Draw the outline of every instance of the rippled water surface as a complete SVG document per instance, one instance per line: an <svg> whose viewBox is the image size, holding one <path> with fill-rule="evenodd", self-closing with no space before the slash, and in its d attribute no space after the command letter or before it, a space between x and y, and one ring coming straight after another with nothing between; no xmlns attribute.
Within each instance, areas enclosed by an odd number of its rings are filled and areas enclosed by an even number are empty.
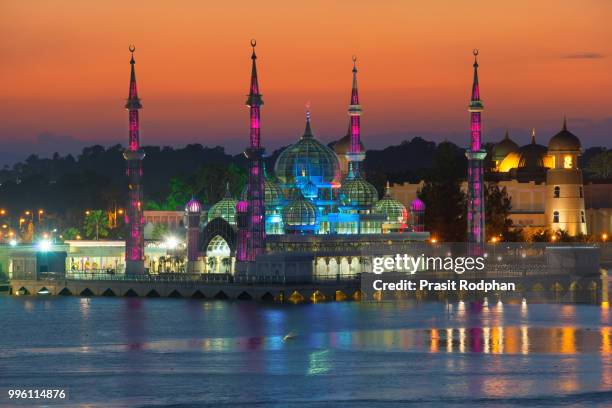
<svg viewBox="0 0 612 408"><path fill-rule="evenodd" d="M2 296L0 300L0 405L116 407L243 406L369 407L418 406L612 406L612 331L610 327L610 310L588 305L490 305L426 303L384 304L346 302L309 305L279 305L244 302L203 301L174 299L95 298L23 298ZM65 388L69 399L62 401L8 401L8 388L32 389Z"/></svg>

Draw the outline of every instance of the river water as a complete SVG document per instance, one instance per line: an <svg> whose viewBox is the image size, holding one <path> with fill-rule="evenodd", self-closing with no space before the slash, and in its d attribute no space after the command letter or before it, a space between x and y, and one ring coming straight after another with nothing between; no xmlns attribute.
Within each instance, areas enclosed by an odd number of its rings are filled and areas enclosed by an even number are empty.
<svg viewBox="0 0 612 408"><path fill-rule="evenodd" d="M0 406L185 407L195 406L352 407L438 406L442 407L505 406L612 406L612 334L609 310L594 305L491 304L484 307L466 303L362 303L352 302L293 305L175 299L40 297L0 297ZM50 389L64 389L68 397L63 400L8 400L8 389Z"/></svg>

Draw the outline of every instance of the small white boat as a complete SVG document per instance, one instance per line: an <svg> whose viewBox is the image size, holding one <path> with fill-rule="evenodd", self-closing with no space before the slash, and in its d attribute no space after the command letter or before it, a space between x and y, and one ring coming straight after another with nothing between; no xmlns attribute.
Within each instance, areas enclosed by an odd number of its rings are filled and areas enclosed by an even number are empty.
<svg viewBox="0 0 612 408"><path fill-rule="evenodd" d="M296 337L296 334L292 333L294 332L290 332L283 337L283 341L285 342L292 339Z"/></svg>

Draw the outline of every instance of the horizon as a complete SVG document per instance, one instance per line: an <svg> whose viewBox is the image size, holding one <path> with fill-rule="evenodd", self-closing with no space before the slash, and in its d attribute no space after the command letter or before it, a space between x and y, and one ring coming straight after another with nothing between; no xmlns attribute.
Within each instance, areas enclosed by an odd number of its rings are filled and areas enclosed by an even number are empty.
<svg viewBox="0 0 612 408"><path fill-rule="evenodd" d="M262 142L269 152L296 141L303 132L305 104L311 103L315 135L326 144L345 136L353 54L357 56L359 84L363 108L363 141L367 149L377 149L418 136L436 142L447 140L466 148L469 140L468 106L474 48L479 48L480 80L485 110L483 116L483 142L500 141L507 127L516 143L528 144L531 128L536 128L540 145L560 130L563 117L567 115L569 128L585 145L610 147L612 92L612 45L604 39L612 35L605 18L612 10L612 4L594 0L578 4L547 1L535 7L526 0L508 6L476 2L469 9L453 2L433 5L387 2L385 7L351 1L351 17L345 15L347 3L312 2L308 8L265 2L247 16L241 8L191 3L169 5L159 2L121 4L113 2L95 7L70 0L61 0L61 12L55 3L32 10L18 2L5 2L1 16L3 37L14 39L0 43L0 52L5 62L0 68L0 76L11 79L0 93L0 164L16 163L31 154L47 155L73 153L92 143L107 146L127 142L127 114L123 108L129 81L129 44L136 44L136 73L143 105L141 124L143 145L180 146L192 143L224 147L229 154L238 154L248 144L248 112L244 105L250 73L250 38L257 38L258 67L264 103L262 111ZM555 19L547 18L550 4L555 6ZM537 23L538 32L528 30Z"/></svg>

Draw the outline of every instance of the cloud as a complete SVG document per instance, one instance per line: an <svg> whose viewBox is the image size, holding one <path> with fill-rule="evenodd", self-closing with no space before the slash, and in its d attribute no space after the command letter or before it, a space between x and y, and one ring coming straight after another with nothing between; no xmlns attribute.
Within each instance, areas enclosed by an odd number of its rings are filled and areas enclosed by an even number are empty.
<svg viewBox="0 0 612 408"><path fill-rule="evenodd" d="M562 57L562 58L567 59L598 59L605 58L605 55L599 53L593 52L579 52L577 53L568 54L563 56Z"/></svg>

